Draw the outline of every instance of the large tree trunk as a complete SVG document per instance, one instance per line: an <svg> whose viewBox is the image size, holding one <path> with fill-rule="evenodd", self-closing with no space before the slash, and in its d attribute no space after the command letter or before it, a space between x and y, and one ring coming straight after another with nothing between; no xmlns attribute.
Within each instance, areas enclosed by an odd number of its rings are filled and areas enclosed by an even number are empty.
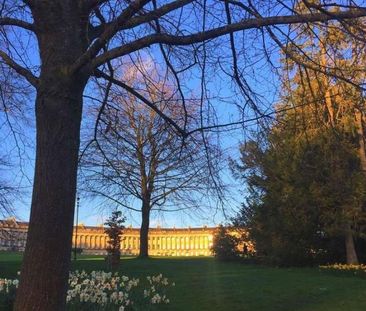
<svg viewBox="0 0 366 311"><path fill-rule="evenodd" d="M82 108L82 95L87 79L87 75L80 72L75 75L68 74L68 66L81 55L86 46L86 41L82 30L83 26L78 15L78 1L68 0L38 2L36 7L32 9L37 31L37 37L41 54L42 65L36 101L36 159L31 211L27 241L21 272L20 283L15 304L15 310L20 311L34 310L41 311L65 310L67 283L70 265L74 208L76 187L77 166Z"/></svg>
<svg viewBox="0 0 366 311"><path fill-rule="evenodd" d="M149 229L150 209L148 205L149 204L144 203L142 209L142 221L140 231L140 250L139 257L142 258L147 258L149 254L148 253L148 237Z"/></svg>
<svg viewBox="0 0 366 311"><path fill-rule="evenodd" d="M335 127L334 109L332 100L331 91L329 85L329 77L323 74L322 77L323 86L324 90L324 95L325 103L328 114L328 119L329 124L331 127ZM324 43L320 43L321 47L321 56L320 63L325 69L327 66L327 55L326 48Z"/></svg>
<svg viewBox="0 0 366 311"><path fill-rule="evenodd" d="M366 175L366 160L364 135L364 131L362 119L362 113L359 109L355 109L355 116L357 128L358 140L359 143L358 150L360 162L360 167L364 175ZM347 264L358 264L359 262L356 250L355 245L354 239L350 224L347 224L345 230L345 240L346 256Z"/></svg>
<svg viewBox="0 0 366 311"><path fill-rule="evenodd" d="M362 172L366 177L366 158L365 137L364 132L363 115L362 111L356 107L355 112L355 119L357 128L358 144L358 151L360 162L360 167ZM345 239L346 252L347 260L347 264L357 264L359 263L357 254L355 246L354 238L351 230L351 226L349 224L346 226Z"/></svg>
<svg viewBox="0 0 366 311"><path fill-rule="evenodd" d="M37 138L36 163L30 221L26 247L21 274L21 282L18 290L15 310L64 310L65 296L70 263L73 220L76 185L77 159L78 155L82 99L79 91L77 95L70 91L62 90L62 92L54 96L47 94L39 94L37 98ZM74 99L66 102L64 96L58 97L62 94Z"/></svg>
<svg viewBox="0 0 366 311"><path fill-rule="evenodd" d="M358 147L358 151L360 160L360 164L362 172L366 175L366 154L365 141L364 128L362 111L358 109L355 109L355 117L356 121L359 146Z"/></svg>
<svg viewBox="0 0 366 311"><path fill-rule="evenodd" d="M351 230L351 226L348 224L346 225L345 236L345 242L346 252L347 264L357 264L359 263L358 258L356 251L353 235Z"/></svg>

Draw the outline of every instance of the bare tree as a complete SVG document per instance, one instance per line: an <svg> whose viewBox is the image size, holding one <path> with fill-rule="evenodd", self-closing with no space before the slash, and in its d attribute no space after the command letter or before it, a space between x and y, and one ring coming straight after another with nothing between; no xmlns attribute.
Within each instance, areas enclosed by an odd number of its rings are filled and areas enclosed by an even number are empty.
<svg viewBox="0 0 366 311"><path fill-rule="evenodd" d="M24 193L24 189L22 189L22 179L27 177L23 170L24 164L27 160L27 151L29 140L25 133L25 129L28 123L27 105L22 103L28 99L29 89L24 85L23 81L19 80L12 71L0 62L0 143L1 147L0 152L0 214L2 218L13 217L15 212L13 204L15 200L20 198L20 195Z"/></svg>
<svg viewBox="0 0 366 311"><path fill-rule="evenodd" d="M138 92L127 85L114 80L109 69L104 65L116 58L131 56L142 50L158 55L155 59L162 62L179 81L195 76L201 83L202 97L209 97L207 77L214 77L221 68L238 84L236 90L244 97L244 108L248 107L261 115L256 95L245 78L245 69L255 66L247 59L261 51L253 48L253 42L264 44L269 37L277 44L282 39L292 37L286 31L286 25L297 24L325 23L329 20L337 20L341 29L347 32L355 19L366 16L366 10L352 1L338 1L330 6L326 0L315 5L309 1L302 1L308 9L304 12L297 9L296 1L235 1L177 0L169 2L152 0L119 1L99 0L23 0L2 0L0 8L0 27L11 32L0 32L0 57L4 63L33 86L36 93L35 107L36 121L36 160L30 222L15 310L64 310L69 267L78 157L84 91L89 79L93 75L116 84L138 96ZM210 130L217 126L212 119L202 117L201 130ZM364 30L362 26L351 30L360 40L364 40ZM193 133L170 122L177 132L184 136ZM152 109L164 116L153 103L145 101ZM227 121L231 125L242 124L243 119ZM180 86L182 98L189 84ZM241 118L248 110L242 109Z"/></svg>
<svg viewBox="0 0 366 311"><path fill-rule="evenodd" d="M6 222L9 217L13 218L14 212L14 201L18 198L21 193L20 189L14 183L10 182L8 177L12 167L8 160L4 157L0 157L0 217ZM15 241L17 241L19 237L15 233L3 226L0 226L0 238L4 241L9 241L12 247ZM14 220L15 223L15 217Z"/></svg>
<svg viewBox="0 0 366 311"><path fill-rule="evenodd" d="M15 215L12 206L13 199L14 199L24 192L22 179L28 179L23 169L28 159L27 149L30 149L30 139L27 137L26 132L30 125L29 118L29 105L28 105L30 89L13 71L0 61L0 143L1 147L0 152L0 216L7 217Z"/></svg>
<svg viewBox="0 0 366 311"><path fill-rule="evenodd" d="M197 132L187 137L183 138L176 134L167 122L142 102L128 92L117 89L111 89L109 95L109 99L100 115L95 139L84 153L81 163L84 179L86 183L85 189L95 195L102 196L123 207L135 211L141 212L140 247L140 257L148 257L148 236L151 211L173 212L190 209L202 210L208 196L220 196L224 191L216 186L222 184L220 178L220 163L222 159L219 148L213 144L213 138L207 136L204 142L201 133ZM186 122L182 103L174 95L173 87L168 83L164 77L159 77L157 70L141 65L138 70L134 67L123 70L129 76L119 80L129 80L134 89L139 89L146 99L154 103L157 108L177 124L188 129L196 128L199 121L199 112L196 101L186 102L187 118ZM139 202L140 207L135 202L136 198Z"/></svg>
<svg viewBox="0 0 366 311"><path fill-rule="evenodd" d="M17 189L13 186L8 183L5 179L1 178L0 181L0 214L4 219L4 217L8 217L13 214L13 212L12 203L16 195L17 191ZM4 172L10 166L7 162L0 158L0 173Z"/></svg>

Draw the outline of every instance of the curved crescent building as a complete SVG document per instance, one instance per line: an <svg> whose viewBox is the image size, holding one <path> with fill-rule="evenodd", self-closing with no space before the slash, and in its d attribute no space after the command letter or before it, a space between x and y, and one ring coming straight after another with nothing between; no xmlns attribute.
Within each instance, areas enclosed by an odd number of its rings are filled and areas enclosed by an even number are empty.
<svg viewBox="0 0 366 311"><path fill-rule="evenodd" d="M148 245L149 249L149 255L156 256L210 256L214 232L218 229L216 227L188 228L158 228L150 228ZM105 254L107 245L108 238L104 231L104 226L85 226L80 224L73 230L73 247L81 248L83 253L92 254ZM25 247L28 228L28 222L19 222L12 218L5 220L0 220L0 250L4 250L23 251ZM123 231L121 246L121 253L124 255L138 255L139 251L139 228L126 227Z"/></svg>

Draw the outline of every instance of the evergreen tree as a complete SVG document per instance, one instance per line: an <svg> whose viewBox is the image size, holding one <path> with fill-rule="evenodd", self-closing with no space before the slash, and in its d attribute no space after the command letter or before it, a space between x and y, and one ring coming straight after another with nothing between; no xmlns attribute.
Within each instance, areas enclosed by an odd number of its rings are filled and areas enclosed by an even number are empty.
<svg viewBox="0 0 366 311"><path fill-rule="evenodd" d="M310 31L301 31L301 27L297 29L299 43L290 42L286 54L291 53L292 57L284 60L283 89L281 102L276 108L278 112L271 129L262 135L261 139L247 143L241 147L241 164L232 164L238 177L244 177L248 185L249 197L241 214L238 219L250 227L251 233L257 243L257 250L273 262L297 264L302 264L340 258L339 249L344 249L347 263L359 263L354 240L364 237L362 232L365 225L365 188L366 168L365 145L365 99L361 89L348 81L353 80L364 81L364 72L360 67L364 60L364 56L354 39L337 30L330 22L327 28L314 28ZM338 79L328 77L329 72L334 72L335 68L344 69L342 76ZM305 58L309 56L319 64L316 68ZM302 67L293 60L303 59Z"/></svg>
<svg viewBox="0 0 366 311"><path fill-rule="evenodd" d="M272 129L266 137L267 141L265 145L252 141L241 147L241 164L232 164L238 178L243 178L248 186L249 196L235 222L236 226L246 226L254 242L257 253L271 263L283 265L297 265L312 264L327 261L338 261L344 258L344 220L351 222L355 235L360 236L359 232L355 229L361 227L365 220L365 212L362 207L366 197L365 180L364 176L359 169L359 160L356 153L345 142L326 132L307 140L289 136L288 131L279 132Z"/></svg>
<svg viewBox="0 0 366 311"><path fill-rule="evenodd" d="M278 108L286 112L277 116L277 123L274 130L279 134L288 131L293 138L295 144L313 146L321 157L320 162L324 165L317 170L328 177L319 184L320 188L327 189L328 193L323 193L325 200L332 201L336 209L336 214L332 210L331 215L337 215L336 222L332 216L326 220L328 231L338 235L342 233L345 245L347 260L348 264L358 263L358 258L354 241L361 235L360 225L363 221L363 202L356 199L364 196L356 180L362 179L360 173L366 176L365 135L365 100L362 90L350 81L364 81L365 73L362 67L365 55L361 50L365 47L356 42L354 38L338 30L332 21L326 27L315 26L306 30L302 26L297 29L298 38L296 45L293 40L288 46L293 57L284 61L284 89L282 101ZM328 74L342 71L342 75L337 78L329 79ZM296 65L293 60L299 58L304 60L303 66ZM317 61L317 67L312 66L309 62L308 56ZM315 154L311 146L309 153L308 158ZM310 178L315 178L316 174L312 172ZM341 178L346 178L347 182L340 182ZM351 193L358 193L354 197ZM304 52L308 52L306 58ZM349 196L350 200L344 199Z"/></svg>
<svg viewBox="0 0 366 311"><path fill-rule="evenodd" d="M123 233L124 226L123 223L125 222L126 218L122 215L122 211L113 211L111 217L107 219L105 223L106 229L105 227L105 232L108 236L109 240L108 241L107 254L108 252L107 258L107 262L110 268L114 269L118 268L120 262L120 258L121 252L120 254L121 244L121 237Z"/></svg>

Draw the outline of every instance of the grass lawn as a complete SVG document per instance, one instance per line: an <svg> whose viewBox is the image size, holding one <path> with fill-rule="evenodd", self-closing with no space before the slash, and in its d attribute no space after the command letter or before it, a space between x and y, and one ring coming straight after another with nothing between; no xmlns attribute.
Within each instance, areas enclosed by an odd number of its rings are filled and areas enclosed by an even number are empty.
<svg viewBox="0 0 366 311"><path fill-rule="evenodd" d="M141 277L161 273L177 284L169 292L170 305L162 306L158 310L191 311L197 310L232 311L239 310L262 311L298 311L360 311L366 310L366 279L346 274L333 274L329 272L322 272L315 268L301 268L283 269L249 265L241 263L220 263L211 258L156 258L145 260L130 258L123 258L120 271L127 276ZM12 253L0 253L0 277L15 277L21 263L21 255ZM105 270L104 260L100 257L81 256L78 261L73 263L73 269L98 270Z"/></svg>

